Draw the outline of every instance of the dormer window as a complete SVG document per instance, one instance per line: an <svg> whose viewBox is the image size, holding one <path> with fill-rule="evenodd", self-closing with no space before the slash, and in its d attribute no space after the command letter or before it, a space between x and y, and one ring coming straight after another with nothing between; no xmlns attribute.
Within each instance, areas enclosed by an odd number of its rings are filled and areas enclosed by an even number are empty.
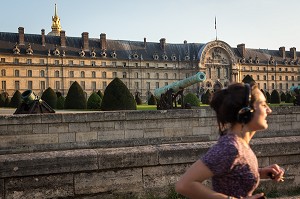
<svg viewBox="0 0 300 199"><path fill-rule="evenodd" d="M117 58L117 55L115 51L114 50L111 54L112 59L113 58Z"/></svg>
<svg viewBox="0 0 300 199"><path fill-rule="evenodd" d="M85 53L83 49L81 48L80 52L79 50L79 55L82 57L86 56L85 55Z"/></svg>
<svg viewBox="0 0 300 199"><path fill-rule="evenodd" d="M105 50L102 50L101 55L103 57L107 57L107 52L106 54Z"/></svg>
<svg viewBox="0 0 300 199"><path fill-rule="evenodd" d="M14 47L13 52L14 54L18 54L19 56L20 52L20 49L18 48L18 44L16 43Z"/></svg>
<svg viewBox="0 0 300 199"><path fill-rule="evenodd" d="M177 61L175 60L177 59L175 55L173 54L171 57L172 62L173 61Z"/></svg>
<svg viewBox="0 0 300 199"><path fill-rule="evenodd" d="M168 60L168 56L165 54L162 55L163 60Z"/></svg>
<svg viewBox="0 0 300 199"><path fill-rule="evenodd" d="M33 51L30 44L28 44L28 46L26 50L27 55L33 55Z"/></svg>
<svg viewBox="0 0 300 199"><path fill-rule="evenodd" d="M53 52L53 53L55 56L59 56L60 54L60 52L57 46L55 46L55 48Z"/></svg>
<svg viewBox="0 0 300 199"><path fill-rule="evenodd" d="M158 60L159 58L158 54L156 52L153 56L154 61L155 60Z"/></svg>
<svg viewBox="0 0 300 199"><path fill-rule="evenodd" d="M134 53L133 56L134 59L138 59L139 57L137 53Z"/></svg>
<svg viewBox="0 0 300 199"><path fill-rule="evenodd" d="M190 58L187 54L184 58L185 61L189 61L190 59Z"/></svg>
<svg viewBox="0 0 300 199"><path fill-rule="evenodd" d="M95 58L96 57L96 53L94 48L92 48L91 54L90 52L91 57Z"/></svg>

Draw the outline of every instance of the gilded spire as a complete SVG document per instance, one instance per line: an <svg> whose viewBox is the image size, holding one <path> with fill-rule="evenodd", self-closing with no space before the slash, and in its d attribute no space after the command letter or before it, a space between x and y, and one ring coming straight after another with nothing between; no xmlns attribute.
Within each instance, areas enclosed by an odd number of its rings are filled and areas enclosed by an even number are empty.
<svg viewBox="0 0 300 199"><path fill-rule="evenodd" d="M51 25L52 31L47 34L49 35L58 36L60 35L61 27L60 23L60 19L57 14L57 7L55 3L55 12L53 17L52 15L52 27Z"/></svg>

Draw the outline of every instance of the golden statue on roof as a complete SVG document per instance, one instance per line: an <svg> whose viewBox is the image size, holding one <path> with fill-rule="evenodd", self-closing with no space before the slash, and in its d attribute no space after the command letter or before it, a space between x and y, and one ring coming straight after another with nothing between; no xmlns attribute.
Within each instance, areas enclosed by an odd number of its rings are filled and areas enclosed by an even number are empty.
<svg viewBox="0 0 300 199"><path fill-rule="evenodd" d="M52 15L52 27L51 25L52 31L47 34L47 35L58 36L60 35L61 27L60 23L60 19L57 14L57 7L55 3L55 13L53 17Z"/></svg>

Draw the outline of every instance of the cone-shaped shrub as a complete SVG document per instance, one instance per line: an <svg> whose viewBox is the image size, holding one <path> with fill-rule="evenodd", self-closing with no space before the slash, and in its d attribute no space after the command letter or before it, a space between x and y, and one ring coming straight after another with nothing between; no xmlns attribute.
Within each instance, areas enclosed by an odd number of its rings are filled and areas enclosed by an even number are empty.
<svg viewBox="0 0 300 199"><path fill-rule="evenodd" d="M9 102L9 107L11 107L18 108L21 104L23 101L21 97L21 92L20 94L19 90L17 90L12 97L10 103Z"/></svg>
<svg viewBox="0 0 300 199"><path fill-rule="evenodd" d="M137 105L141 105L142 103L142 101L140 97L138 91L135 95L135 100Z"/></svg>
<svg viewBox="0 0 300 199"><path fill-rule="evenodd" d="M58 99L60 96L62 96L62 93L58 91L56 93Z"/></svg>
<svg viewBox="0 0 300 199"><path fill-rule="evenodd" d="M87 105L87 104L86 100L85 95L81 87L76 80L71 86L68 91L65 101L65 109L86 109Z"/></svg>
<svg viewBox="0 0 300 199"><path fill-rule="evenodd" d="M286 95L283 91L280 96L282 102L286 102Z"/></svg>
<svg viewBox="0 0 300 199"><path fill-rule="evenodd" d="M57 96L53 89L50 87L46 89L43 93L41 97L41 99L47 103L51 108L56 109L57 101Z"/></svg>
<svg viewBox="0 0 300 199"><path fill-rule="evenodd" d="M210 101L212 94L210 90L209 89L204 93L206 94L202 95L201 102L204 104L209 104L210 102Z"/></svg>
<svg viewBox="0 0 300 199"><path fill-rule="evenodd" d="M294 98L293 97L290 93L287 93L286 96L286 101L284 102L289 103L293 103Z"/></svg>
<svg viewBox="0 0 300 199"><path fill-rule="evenodd" d="M270 103L275 104L280 104L281 100L279 93L277 90L273 90L271 94L271 99Z"/></svg>
<svg viewBox="0 0 300 199"><path fill-rule="evenodd" d="M5 105L5 98L1 93L0 95L0 107L4 107Z"/></svg>
<svg viewBox="0 0 300 199"><path fill-rule="evenodd" d="M268 103L272 102L271 101L271 96L269 92L265 92L265 96Z"/></svg>
<svg viewBox="0 0 300 199"><path fill-rule="evenodd" d="M59 109L64 109L65 98L61 95L62 96L58 97L57 101L57 105L56 108Z"/></svg>
<svg viewBox="0 0 300 199"><path fill-rule="evenodd" d="M133 96L130 92L126 86L119 78L115 78L107 87L105 90L101 106L101 109L105 111L112 110L136 110L136 102Z"/></svg>
<svg viewBox="0 0 300 199"><path fill-rule="evenodd" d="M157 103L157 101L153 94L151 94L150 98L148 100L148 105L156 105Z"/></svg>
<svg viewBox="0 0 300 199"><path fill-rule="evenodd" d="M100 96L95 92L93 92L88 99L87 104L87 108L90 109L99 109L101 108L101 104L102 100Z"/></svg>
<svg viewBox="0 0 300 199"><path fill-rule="evenodd" d="M6 97L4 107L9 107L10 100L9 97Z"/></svg>
<svg viewBox="0 0 300 199"><path fill-rule="evenodd" d="M97 94L101 97L99 98L103 99L103 94L100 89L99 91L98 89Z"/></svg>
<svg viewBox="0 0 300 199"><path fill-rule="evenodd" d="M184 98L184 103L188 103L193 106L200 106L200 101L197 96L193 93L189 93L185 95Z"/></svg>

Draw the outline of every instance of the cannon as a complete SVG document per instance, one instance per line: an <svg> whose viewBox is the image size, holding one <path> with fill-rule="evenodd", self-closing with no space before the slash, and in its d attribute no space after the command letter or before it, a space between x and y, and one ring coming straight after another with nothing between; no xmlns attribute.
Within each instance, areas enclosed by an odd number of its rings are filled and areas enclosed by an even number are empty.
<svg viewBox="0 0 300 199"><path fill-rule="evenodd" d="M36 95L34 93L32 90L25 90L21 95L21 97L23 101L19 107L18 107L14 113L15 114L28 114L45 113L55 113L55 112L46 102L41 99Z"/></svg>
<svg viewBox="0 0 300 199"><path fill-rule="evenodd" d="M177 107L176 100L177 96L180 95L181 97L181 107L185 109L185 106L183 102L183 94L184 88L185 88L192 85L196 83L205 81L206 77L205 73L199 72L198 73L192 76L185 79L181 80L160 88L155 89L154 94L158 101L157 105L157 109L160 110L170 109L175 108Z"/></svg>

